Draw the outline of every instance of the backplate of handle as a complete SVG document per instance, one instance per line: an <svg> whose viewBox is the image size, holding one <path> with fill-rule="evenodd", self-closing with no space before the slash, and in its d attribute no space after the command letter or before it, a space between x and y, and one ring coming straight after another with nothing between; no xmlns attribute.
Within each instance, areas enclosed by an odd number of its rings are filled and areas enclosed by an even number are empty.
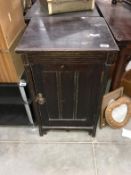
<svg viewBox="0 0 131 175"><path fill-rule="evenodd" d="M38 93L36 97L35 102L36 102L40 105L44 105L46 102L46 100L42 93Z"/></svg>

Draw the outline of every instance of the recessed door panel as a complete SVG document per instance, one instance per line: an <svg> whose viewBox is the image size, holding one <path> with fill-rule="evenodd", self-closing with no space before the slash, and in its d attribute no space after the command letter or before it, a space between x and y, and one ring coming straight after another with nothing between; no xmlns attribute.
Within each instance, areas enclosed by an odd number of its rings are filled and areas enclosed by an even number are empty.
<svg viewBox="0 0 131 175"><path fill-rule="evenodd" d="M85 119L88 124L92 124L93 119L94 115L96 112L98 104L98 100L100 92L101 84L101 75L102 71L101 70L101 66L97 65L91 65L88 69L87 71L80 71L79 74L79 78L78 83L79 81L78 98L77 108L76 117L78 119Z"/></svg>
<svg viewBox="0 0 131 175"><path fill-rule="evenodd" d="M57 65L58 66L52 65L46 65L43 64L39 65L32 66L32 71L35 83L36 93L42 93L46 100L45 104L39 106L40 113L43 121L43 125L56 126L92 126L92 122L94 119L94 113L96 113L100 91L101 86L102 64L78 65L78 64L62 66Z"/></svg>

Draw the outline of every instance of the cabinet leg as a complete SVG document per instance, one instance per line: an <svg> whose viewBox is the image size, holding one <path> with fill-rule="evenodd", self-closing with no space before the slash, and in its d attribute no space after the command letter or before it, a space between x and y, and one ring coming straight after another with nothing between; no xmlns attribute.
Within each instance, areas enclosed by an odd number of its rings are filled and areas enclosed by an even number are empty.
<svg viewBox="0 0 131 175"><path fill-rule="evenodd" d="M39 129L39 135L42 136L43 136L44 133L42 128L40 126Z"/></svg>
<svg viewBox="0 0 131 175"><path fill-rule="evenodd" d="M92 132L92 137L95 137L96 136L96 132Z"/></svg>
<svg viewBox="0 0 131 175"><path fill-rule="evenodd" d="M92 133L91 132L92 137L95 137L96 135L96 128L97 127L93 128Z"/></svg>
<svg viewBox="0 0 131 175"><path fill-rule="evenodd" d="M93 131L92 130L88 130L88 133L91 137L93 135Z"/></svg>
<svg viewBox="0 0 131 175"><path fill-rule="evenodd" d="M39 128L39 135L42 136L46 135L48 131L42 128Z"/></svg>
<svg viewBox="0 0 131 175"><path fill-rule="evenodd" d="M69 132L70 132L70 129L67 129L64 131Z"/></svg>
<svg viewBox="0 0 131 175"><path fill-rule="evenodd" d="M46 135L47 134L47 130L43 130L43 135Z"/></svg>

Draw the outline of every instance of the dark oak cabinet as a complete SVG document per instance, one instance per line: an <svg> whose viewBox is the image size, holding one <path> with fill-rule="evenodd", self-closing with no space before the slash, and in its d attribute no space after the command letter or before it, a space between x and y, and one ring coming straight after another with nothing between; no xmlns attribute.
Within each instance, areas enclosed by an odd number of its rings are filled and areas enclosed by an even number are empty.
<svg viewBox="0 0 131 175"><path fill-rule="evenodd" d="M15 51L23 53L23 59L29 82L34 107L35 115L38 121L41 136L44 130L53 129L87 129L94 137L96 130L97 122L99 117L102 95L103 95L107 85L109 70L111 66L115 61L118 50L116 43L115 43L103 18L75 18L70 17L66 18L59 17L55 18L46 18L32 19L19 44Z"/></svg>

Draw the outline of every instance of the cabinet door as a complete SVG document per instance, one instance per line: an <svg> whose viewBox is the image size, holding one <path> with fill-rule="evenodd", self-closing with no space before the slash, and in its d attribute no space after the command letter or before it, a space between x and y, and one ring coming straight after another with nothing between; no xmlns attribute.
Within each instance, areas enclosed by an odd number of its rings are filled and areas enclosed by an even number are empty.
<svg viewBox="0 0 131 175"><path fill-rule="evenodd" d="M75 64L70 65L66 64L65 65L45 64L38 64L32 66L32 72L35 84L36 94L41 93L46 100L46 103L42 105L38 105L40 113L42 117L43 125L48 126L92 126L97 109L100 92L101 86L101 80L103 68L103 64L79 64L81 65Z"/></svg>

